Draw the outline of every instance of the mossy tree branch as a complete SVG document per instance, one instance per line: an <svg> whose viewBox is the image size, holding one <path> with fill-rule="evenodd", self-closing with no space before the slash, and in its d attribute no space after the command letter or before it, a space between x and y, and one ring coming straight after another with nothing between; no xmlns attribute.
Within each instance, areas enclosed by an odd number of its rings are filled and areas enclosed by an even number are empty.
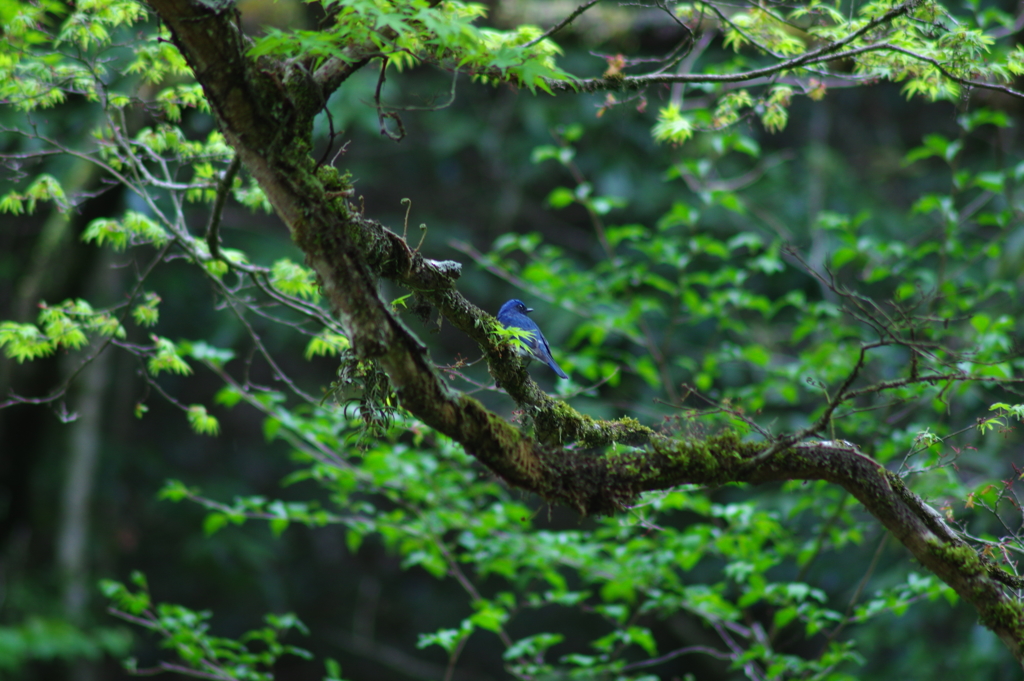
<svg viewBox="0 0 1024 681"><path fill-rule="evenodd" d="M148 0L167 24L200 81L229 143L257 181L317 273L325 296L344 326L359 357L376 359L387 373L404 408L431 427L452 438L507 482L588 514L616 513L632 504L640 493L687 483L714 486L730 482L760 483L783 480L825 480L845 487L921 562L976 607L984 624L998 634L1018 660L1024 659L1024 613L1019 602L1006 595L998 568L957 537L928 506L891 473L846 442L795 443L764 455L770 444L744 442L733 432L704 438L665 438L631 420L596 422L543 394L493 331L497 322L465 299L456 288L458 265L427 260L379 223L363 216L347 201L351 188L333 168L317 168L310 156L312 121L323 102L319 83L299 64L270 58L248 59L232 15L189 0ZM387 277L413 290L483 348L493 376L536 421L539 438L528 437L475 400L448 388L427 355L427 350L378 295L377 278ZM646 449L605 455L565 446L574 442L592 448L615 440Z"/></svg>

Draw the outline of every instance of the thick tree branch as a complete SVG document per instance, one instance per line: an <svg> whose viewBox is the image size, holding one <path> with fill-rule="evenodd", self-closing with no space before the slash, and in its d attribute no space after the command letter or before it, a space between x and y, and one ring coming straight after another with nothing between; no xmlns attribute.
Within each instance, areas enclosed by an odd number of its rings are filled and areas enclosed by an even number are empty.
<svg viewBox="0 0 1024 681"><path fill-rule="evenodd" d="M324 62L314 73L314 79L323 91L325 99L355 72L370 62L373 57L364 57L349 63L336 57L332 57Z"/></svg>
<svg viewBox="0 0 1024 681"><path fill-rule="evenodd" d="M630 419L603 424L543 395L529 379L507 345L495 340L496 321L467 301L455 288L459 266L426 260L400 237L361 215L346 199L352 189L333 167L317 168L309 153L312 120L322 104L317 82L291 63L265 58L250 62L243 54L243 41L230 17L188 0L149 0L192 65L228 140L274 206L319 277L323 291L360 358L377 360L386 372L404 408L431 427L452 438L507 482L588 514L616 513L634 503L640 493L687 483L714 486L730 482L759 483L792 479L824 480L843 486L925 565L977 608L983 623L999 635L1019 661L1024 655L1024 613L993 576L998 569L955 535L900 479L847 443L830 442L779 444L751 443L730 432L702 439L660 437ZM378 295L377 279L384 275L410 288L481 345L495 377L514 398L529 409L542 439L532 439L473 399L449 389L434 367L424 347ZM559 446L570 441L592 446L611 441L648 446L644 449L605 453ZM835 45L819 50L819 56L835 53Z"/></svg>

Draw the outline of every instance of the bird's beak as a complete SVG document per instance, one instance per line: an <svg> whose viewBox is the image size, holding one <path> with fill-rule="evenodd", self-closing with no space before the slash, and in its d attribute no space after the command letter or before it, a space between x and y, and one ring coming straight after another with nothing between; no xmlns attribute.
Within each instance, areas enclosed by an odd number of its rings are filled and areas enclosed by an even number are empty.
<svg viewBox="0 0 1024 681"><path fill-rule="evenodd" d="M535 310L532 308L527 308L526 311L527 313L531 313Z"/></svg>

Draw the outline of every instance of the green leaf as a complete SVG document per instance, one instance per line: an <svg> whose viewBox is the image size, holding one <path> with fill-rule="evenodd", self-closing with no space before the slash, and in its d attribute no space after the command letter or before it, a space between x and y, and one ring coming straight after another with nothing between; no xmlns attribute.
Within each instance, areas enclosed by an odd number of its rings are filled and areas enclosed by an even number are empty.
<svg viewBox="0 0 1024 681"><path fill-rule="evenodd" d="M1005 176L1002 172L983 172L975 176L974 181L974 185L983 189L996 193L1000 193L1004 190Z"/></svg>
<svg viewBox="0 0 1024 681"><path fill-rule="evenodd" d="M244 396L238 389L231 385L224 385L214 397L214 403L230 408L235 406L242 400Z"/></svg>
<svg viewBox="0 0 1024 681"><path fill-rule="evenodd" d="M55 350L56 344L43 333L34 324L21 324L9 321L0 322L0 347L4 348L7 357L15 359L20 363L49 355Z"/></svg>
<svg viewBox="0 0 1024 681"><path fill-rule="evenodd" d="M207 515L203 523L203 531L206 536L211 536L228 524L229 520L228 516L219 512L215 512Z"/></svg>
<svg viewBox="0 0 1024 681"><path fill-rule="evenodd" d="M94 241L100 246L110 244L115 250L122 251L128 246L130 233L120 222L106 218L98 218L88 224L81 237L84 242L88 243Z"/></svg>
<svg viewBox="0 0 1024 681"><path fill-rule="evenodd" d="M234 352L229 349L217 348L202 341L182 341L178 346L178 351L182 354L190 356L197 360L207 362L212 365L217 367L221 367L235 357Z"/></svg>
<svg viewBox="0 0 1024 681"><path fill-rule="evenodd" d="M572 191L565 187L558 187L551 192L546 199L549 205L556 209L563 208L575 202L577 198Z"/></svg>
<svg viewBox="0 0 1024 681"><path fill-rule="evenodd" d="M271 283L282 292L308 300L315 301L319 299L319 292L314 272L308 268L297 264L288 259L280 259L273 264L270 277Z"/></svg>
<svg viewBox="0 0 1024 681"><path fill-rule="evenodd" d="M133 318L138 325L147 327L155 325L159 319L159 313L158 306L162 299L156 293L146 293L144 297L144 301L131 310Z"/></svg>
<svg viewBox="0 0 1024 681"><path fill-rule="evenodd" d="M496 633L501 631L504 623L508 618L509 614L505 609L498 607L490 601L482 600L474 603L473 605L477 612L472 615L469 619L475 626Z"/></svg>
<svg viewBox="0 0 1024 681"><path fill-rule="evenodd" d="M678 145L689 139L693 134L693 125L691 120L682 114L678 106L673 103L659 110L658 119L652 130L652 135L657 142L667 142Z"/></svg>
<svg viewBox="0 0 1024 681"><path fill-rule="evenodd" d="M164 371L182 375L188 375L192 373L192 369L179 355L179 349L173 342L165 338L153 336L155 343L152 355L147 364L150 373L155 376Z"/></svg>
<svg viewBox="0 0 1024 681"><path fill-rule="evenodd" d="M189 497L191 495L198 494L198 490L194 488L190 490L182 481L172 479L166 481L163 488L159 492L157 498L161 500L168 500L173 502L177 502Z"/></svg>
<svg viewBox="0 0 1024 681"><path fill-rule="evenodd" d="M193 404L188 407L187 412L188 420L193 430L198 434L213 435L219 435L219 423L215 417L207 413L205 406L198 404Z"/></svg>
<svg viewBox="0 0 1024 681"><path fill-rule="evenodd" d="M307 360L311 360L315 356L337 356L350 347L349 339L342 335L325 330L311 339L307 345L304 355Z"/></svg>

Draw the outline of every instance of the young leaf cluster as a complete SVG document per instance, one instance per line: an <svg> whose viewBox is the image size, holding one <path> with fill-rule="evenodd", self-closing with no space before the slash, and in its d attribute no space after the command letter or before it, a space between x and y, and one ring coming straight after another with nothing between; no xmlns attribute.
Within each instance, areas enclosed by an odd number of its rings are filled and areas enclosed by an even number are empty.
<svg viewBox="0 0 1024 681"><path fill-rule="evenodd" d="M423 63L438 65L445 69L466 72L487 82L508 82L534 91L538 88L550 92L548 80L563 80L569 77L555 65L554 58L561 50L553 43L546 40L529 47L523 46L541 34L538 28L527 26L508 31L480 28L473 23L485 15L486 8L482 4L451 1L439 3L417 0L409 2L394 2L390 0L356 0L343 2L323 2L334 25L323 31L281 31L273 28L250 49L251 56L278 55L311 57L319 59L335 58L351 64L369 57L382 57L401 70Z"/></svg>

